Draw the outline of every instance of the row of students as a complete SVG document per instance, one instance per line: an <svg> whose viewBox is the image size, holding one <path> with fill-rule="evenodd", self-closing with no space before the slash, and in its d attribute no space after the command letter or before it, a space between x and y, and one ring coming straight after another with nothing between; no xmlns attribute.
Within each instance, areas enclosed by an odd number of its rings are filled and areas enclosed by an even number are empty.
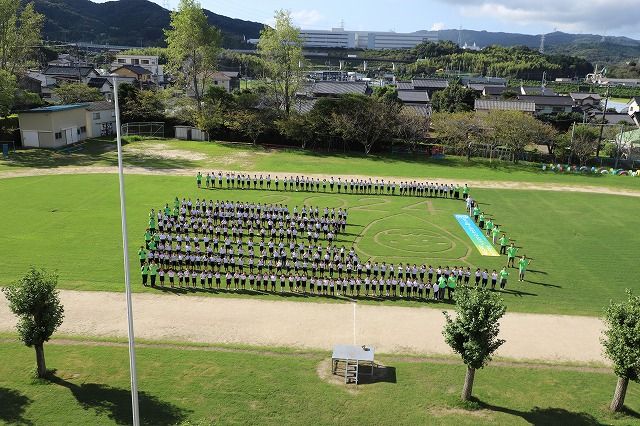
<svg viewBox="0 0 640 426"><path fill-rule="evenodd" d="M282 182L282 190L287 191L330 192L364 194L395 195L397 190L398 195L424 197L462 198L466 199L469 193L469 188L467 184L463 186L436 182L402 181L398 183L394 181L370 178L366 179L346 179L330 177L321 179L302 175L280 177L276 175L273 179L270 174L265 175L234 173L211 172L204 175L199 171L196 176L196 183L199 188L213 189L217 188L236 189L264 189L271 190L273 181L273 189L279 192Z"/></svg>

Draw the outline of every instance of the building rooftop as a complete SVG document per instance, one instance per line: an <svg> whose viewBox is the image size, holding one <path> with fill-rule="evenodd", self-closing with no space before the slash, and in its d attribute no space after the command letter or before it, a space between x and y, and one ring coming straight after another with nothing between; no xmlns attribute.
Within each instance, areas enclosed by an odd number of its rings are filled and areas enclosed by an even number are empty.
<svg viewBox="0 0 640 426"><path fill-rule="evenodd" d="M106 83L107 83L111 84L109 80L105 77L96 77L88 80L87 85L90 87L96 88L100 88Z"/></svg>
<svg viewBox="0 0 640 426"><path fill-rule="evenodd" d="M86 108L87 111L97 111L114 110L115 108L113 103L106 101L99 101L95 102L92 102L87 105Z"/></svg>
<svg viewBox="0 0 640 426"><path fill-rule="evenodd" d="M61 76L72 77L85 77L92 72L96 72L93 67L83 66L49 66L41 72L45 75Z"/></svg>
<svg viewBox="0 0 640 426"><path fill-rule="evenodd" d="M333 95L356 94L366 94L368 87L367 83L359 82L337 82L321 81L313 84L310 91L315 95Z"/></svg>
<svg viewBox="0 0 640 426"><path fill-rule="evenodd" d="M523 101L532 102L538 105L568 106L573 106L573 100L571 96L547 96L525 95L519 95L518 99Z"/></svg>
<svg viewBox="0 0 640 426"><path fill-rule="evenodd" d="M421 88L448 88L449 84L448 80L440 79L413 79L412 84L414 89Z"/></svg>
<svg viewBox="0 0 640 426"><path fill-rule="evenodd" d="M430 99L426 91L410 90L398 90L397 95L398 93L398 99L405 103L409 102L420 103L428 103Z"/></svg>
<svg viewBox="0 0 640 426"><path fill-rule="evenodd" d="M474 110L511 110L527 112L535 112L535 102L530 102L515 100L498 100L480 99L476 99L474 105Z"/></svg>
<svg viewBox="0 0 640 426"><path fill-rule="evenodd" d="M570 93L569 96L574 100L583 100L589 98L591 98L595 100L601 100L601 96L599 94L595 93Z"/></svg>
<svg viewBox="0 0 640 426"><path fill-rule="evenodd" d="M485 85L484 89L483 91L486 96L495 96L500 95L505 92L508 88L504 86L489 85Z"/></svg>
<svg viewBox="0 0 640 426"><path fill-rule="evenodd" d="M19 111L22 113L46 113L63 111L81 108L84 108L88 105L85 103L81 103L77 104L57 105L34 108L29 110Z"/></svg>
<svg viewBox="0 0 640 426"><path fill-rule="evenodd" d="M125 64L113 70L112 73L113 73L121 69L126 69L140 76L141 75L147 75L151 74L151 72L141 66Z"/></svg>
<svg viewBox="0 0 640 426"><path fill-rule="evenodd" d="M522 95L531 95L548 96L552 96L556 95L556 92L551 89L545 87L533 86L521 86L520 91Z"/></svg>

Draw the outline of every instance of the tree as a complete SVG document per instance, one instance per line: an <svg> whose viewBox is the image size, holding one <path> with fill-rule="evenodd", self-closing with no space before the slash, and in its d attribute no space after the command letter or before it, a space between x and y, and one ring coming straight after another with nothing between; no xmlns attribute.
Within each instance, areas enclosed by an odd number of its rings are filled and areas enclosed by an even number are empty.
<svg viewBox="0 0 640 426"><path fill-rule="evenodd" d="M21 0L0 0L0 70L8 71L13 74L18 74L27 69L41 41L41 32L44 16L35 11L32 3L27 4L20 12Z"/></svg>
<svg viewBox="0 0 640 426"><path fill-rule="evenodd" d="M64 316L64 309L60 301L58 292L56 288L58 278L56 274L32 267L27 273L14 284L4 288L3 291L9 303L9 308L18 318L17 330L20 337L26 346L35 347L38 377L44 378L47 374L43 344L47 342L58 327L62 324Z"/></svg>
<svg viewBox="0 0 640 426"><path fill-rule="evenodd" d="M429 119L412 109L404 107L400 110L397 117L397 123L395 131L397 137L402 140L410 144L412 151L415 151L417 143L424 141L428 137L429 129Z"/></svg>
<svg viewBox="0 0 640 426"><path fill-rule="evenodd" d="M258 44L258 53L263 60L265 75L270 81L272 94L287 116L290 114L291 100L297 91L302 79L302 74L300 66L303 60L302 49L302 40L300 36L300 30L293 25L292 19L289 11L280 10L275 13L275 23L274 28L266 27L262 30Z"/></svg>
<svg viewBox="0 0 640 426"><path fill-rule="evenodd" d="M521 155L528 145L536 144L541 144L546 141L551 137L553 130L536 119L532 116L518 111L493 111L484 118L485 125L490 129L490 134L496 146L504 145L511 149L514 163L517 163Z"/></svg>
<svg viewBox="0 0 640 426"><path fill-rule="evenodd" d="M54 95L60 98L62 104L69 104L104 100L104 98L98 89L90 87L83 83L79 82L64 82L54 89L53 90Z"/></svg>
<svg viewBox="0 0 640 426"><path fill-rule="evenodd" d="M580 165L584 165L589 158L593 155L599 143L599 130L593 127L582 125L578 126L575 126L570 142L569 147L571 152L571 156L575 156L578 157Z"/></svg>
<svg viewBox="0 0 640 426"><path fill-rule="evenodd" d="M197 0L180 0L178 10L171 13L170 29L165 30L167 49L168 70L174 74L180 82L193 94L198 112L202 112L202 97L212 75L216 69L217 58L220 51L221 41L221 34L218 29L208 24L207 18Z"/></svg>
<svg viewBox="0 0 640 426"><path fill-rule="evenodd" d="M474 379L476 370L484 367L491 359L493 354L505 341L497 337L499 333L499 321L506 311L506 307L503 301L496 293L483 289L470 288L465 286L457 289L455 294L456 308L456 316L453 320L448 313L444 311L446 322L443 332L446 343L457 353L461 355L463 361L467 366L465 381L461 397L465 401L471 398Z"/></svg>
<svg viewBox="0 0 640 426"><path fill-rule="evenodd" d="M0 117L4 117L8 115L11 111L14 105L17 88L17 81L15 76L9 72L4 70L0 69Z"/></svg>
<svg viewBox="0 0 640 426"><path fill-rule="evenodd" d="M237 110L231 114L231 118L227 123L227 127L243 135L251 140L254 145L256 144L260 136L264 134L268 127L264 115L260 111L252 110Z"/></svg>
<svg viewBox="0 0 640 426"><path fill-rule="evenodd" d="M118 93L121 117L122 122L161 121L165 119L165 109L162 97L158 92L147 90L141 90L129 83L118 84Z"/></svg>
<svg viewBox="0 0 640 426"><path fill-rule="evenodd" d="M444 89L436 92L432 96L432 106L436 112L459 112L472 111L474 107L474 102L477 97L477 93L472 89L464 87L456 82Z"/></svg>
<svg viewBox="0 0 640 426"><path fill-rule="evenodd" d="M603 319L606 326L601 340L604 347L605 354L613 363L615 374L619 377L609 410L616 412L621 410L624 403L629 380L638 382L640 374L640 297L632 294L631 290L627 289L627 301L618 303L611 301L609 306L605 310Z"/></svg>
<svg viewBox="0 0 640 426"><path fill-rule="evenodd" d="M432 115L432 124L437 137L442 143L453 148L462 153L466 154L468 160L470 161L473 145L479 143L484 143L487 139L487 132L484 124L479 118L477 114L470 112L459 112L455 113L436 113Z"/></svg>
<svg viewBox="0 0 640 426"><path fill-rule="evenodd" d="M290 141L294 142L300 145L302 149L306 148L308 143L314 141L314 124L310 115L305 115L292 111L289 116L276 121L276 126L279 132L283 135Z"/></svg>
<svg viewBox="0 0 640 426"><path fill-rule="evenodd" d="M332 113L332 124L335 134L339 136L347 143L358 143L363 145L365 154L368 155L375 144L392 137L398 113L402 106L396 102L388 102L361 95L345 95L338 101L339 111Z"/></svg>

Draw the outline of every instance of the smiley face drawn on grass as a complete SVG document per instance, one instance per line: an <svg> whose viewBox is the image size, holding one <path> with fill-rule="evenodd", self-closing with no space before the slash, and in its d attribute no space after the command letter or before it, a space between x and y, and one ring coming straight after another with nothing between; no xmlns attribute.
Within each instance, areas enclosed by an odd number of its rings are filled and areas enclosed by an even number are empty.
<svg viewBox="0 0 640 426"><path fill-rule="evenodd" d="M405 253L412 256L419 255L432 256L436 255L439 257L451 251L455 248L455 243L446 236L436 231L412 229L413 230L401 229L388 229L377 233L374 237L374 241L379 245L389 249L395 253Z"/></svg>

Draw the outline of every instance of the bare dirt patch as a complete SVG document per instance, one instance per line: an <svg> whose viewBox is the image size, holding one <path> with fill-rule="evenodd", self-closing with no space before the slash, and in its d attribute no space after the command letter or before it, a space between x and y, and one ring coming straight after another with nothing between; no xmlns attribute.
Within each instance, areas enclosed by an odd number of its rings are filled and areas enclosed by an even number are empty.
<svg viewBox="0 0 640 426"><path fill-rule="evenodd" d="M357 386L353 384L344 384L344 378L339 376L332 374L331 367L331 359L324 359L317 365L316 372L319 378L323 381L330 384L342 387L348 392L355 395L358 394Z"/></svg>
<svg viewBox="0 0 640 426"><path fill-rule="evenodd" d="M433 407L428 409L429 414L435 417L460 416L470 416L475 418L488 419L491 417L491 412L483 409L479 410L466 410L461 408Z"/></svg>
<svg viewBox="0 0 640 426"><path fill-rule="evenodd" d="M245 298L191 297L142 293L135 293L133 299L136 337L143 339L201 343L330 350L337 344L353 343L373 346L378 354L452 355L441 333L444 322L442 308L356 305L356 322L354 331L354 306L350 303L325 303L276 301ZM501 337L507 341L498 351L497 356L504 358L561 363L606 363L599 340L603 327L602 321L598 318L575 316L507 313L501 321ZM127 338L126 308L120 293L61 290L60 294L65 310L65 321L58 332L66 335ZM0 297L0 331L14 331L16 321L4 297ZM416 338L415 328L407 328L404 324L429 324L421 329L420 338Z"/></svg>
<svg viewBox="0 0 640 426"><path fill-rule="evenodd" d="M194 161L199 161L207 159L209 157L204 154L196 152L171 148L168 144L156 143L152 144L146 144L135 146L128 146L124 149L129 153L137 154L138 153L148 156L165 159L170 159Z"/></svg>

